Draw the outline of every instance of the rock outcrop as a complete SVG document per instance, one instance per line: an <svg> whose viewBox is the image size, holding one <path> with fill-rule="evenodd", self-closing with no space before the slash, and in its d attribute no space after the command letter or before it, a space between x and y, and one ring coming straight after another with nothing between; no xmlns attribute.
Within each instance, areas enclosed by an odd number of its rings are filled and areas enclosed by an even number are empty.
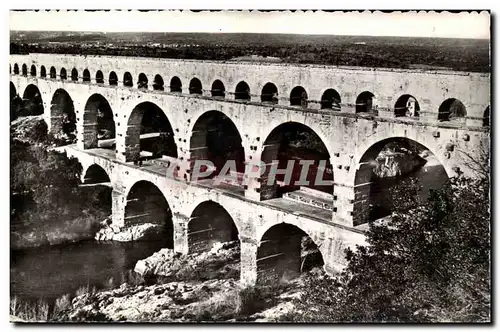
<svg viewBox="0 0 500 332"><path fill-rule="evenodd" d="M158 276L182 278L181 274L185 274L198 269L202 266L210 266L223 265L222 269L219 271L222 276L232 271L238 273L238 267L236 266L239 261L239 256L240 250L238 241L233 241L224 243L215 243L210 251L195 254L183 255L174 252L173 249L162 249L146 259L140 260L136 263L134 271L144 276Z"/></svg>
<svg viewBox="0 0 500 332"><path fill-rule="evenodd" d="M116 241L123 242L143 240L148 240L157 239L161 237L164 231L164 227L158 224L148 223L126 227L121 228L117 226L112 225L108 225L107 220L101 223L102 227L95 235L94 239L98 241Z"/></svg>
<svg viewBox="0 0 500 332"><path fill-rule="evenodd" d="M417 154L409 151L382 151L377 157L375 161L376 165L373 171L378 178L389 178L403 176L410 173L419 167L423 166L427 162L424 158Z"/></svg>

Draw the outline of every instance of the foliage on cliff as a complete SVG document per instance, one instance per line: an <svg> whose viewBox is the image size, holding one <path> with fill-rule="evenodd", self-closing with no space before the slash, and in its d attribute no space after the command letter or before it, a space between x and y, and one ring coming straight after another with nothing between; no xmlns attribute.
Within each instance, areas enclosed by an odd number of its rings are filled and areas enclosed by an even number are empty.
<svg viewBox="0 0 500 332"><path fill-rule="evenodd" d="M68 158L66 154L49 149L53 142L47 134L47 127L41 116L31 116L29 117L20 117L11 123L10 153L11 227L11 247L19 248L76 239L84 237L92 237L95 230L93 226L106 217L109 212L105 207L110 206L109 188L79 188L82 167L76 158Z"/></svg>
<svg viewBox="0 0 500 332"><path fill-rule="evenodd" d="M489 184L488 180L471 180L460 177L453 179L441 190L432 192L427 202L422 203L415 199L420 187L411 179L392 190L394 212L392 221L383 225L371 224L367 236L369 246L361 247L355 252L347 251L348 268L337 278L326 277L321 280L311 279L307 282L302 302L303 314L295 316L293 320L313 321L396 322L490 322L490 235Z"/></svg>

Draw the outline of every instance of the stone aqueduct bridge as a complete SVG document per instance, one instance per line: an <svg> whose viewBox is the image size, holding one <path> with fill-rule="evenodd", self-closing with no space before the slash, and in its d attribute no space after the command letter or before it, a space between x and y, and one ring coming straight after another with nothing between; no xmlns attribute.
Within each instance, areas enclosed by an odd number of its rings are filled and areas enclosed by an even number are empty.
<svg viewBox="0 0 500 332"><path fill-rule="evenodd" d="M185 253L191 249L190 238L206 229L189 226L207 213L199 210L210 201L230 216L236 227L241 245L241 279L244 284L254 284L257 280L263 258L278 256L287 250L298 250L296 245L287 246L286 241L277 241L279 249L266 249L266 253L259 252L265 242L272 242L269 234L293 237L283 225L294 225L311 237L321 252L326 271L335 271L344 265L343 248L364 242L371 169L366 160L380 151L381 143L399 137L417 142L428 148L440 161L449 177L461 172L474 176L464 152L478 159L482 147L489 147L489 126L483 122L489 117L490 87L489 74L301 65L159 59L123 57L31 54L10 56L11 80L18 94L27 98L26 92L31 85L38 87L44 106L44 117L51 131L59 130L61 125L61 110L55 106L57 92L63 90L71 97L76 115L77 144L66 147L68 153L78 158L86 171L95 163L106 171L112 186L112 206L113 224L121 226L127 223L126 209L133 200L129 196L136 183L147 181L157 187L165 199L172 214L174 250ZM251 179L247 187L213 186L208 182L190 183L191 160L206 148L207 126L203 123L204 115L211 111L219 112L231 120L240 135L246 164L262 161L269 165L269 155L276 156L278 142L271 139L273 131L285 123L298 123L311 129L321 139L329 153L334 176L333 195L328 196L332 208L327 209L302 202L293 202L269 193L263 178ZM163 111L171 125L176 145L176 156L181 165L175 178L166 177L165 167L160 163L150 163L139 166L132 162L140 152L140 127L143 111L137 106L146 102L153 103ZM88 102L96 93L105 98L111 108L116 129L116 150L98 148L95 111ZM456 118L447 117L445 108L451 98L460 99L466 110ZM408 116L408 108L418 109L418 115ZM300 91L299 103L294 97ZM149 82L146 88L144 75Z"/></svg>

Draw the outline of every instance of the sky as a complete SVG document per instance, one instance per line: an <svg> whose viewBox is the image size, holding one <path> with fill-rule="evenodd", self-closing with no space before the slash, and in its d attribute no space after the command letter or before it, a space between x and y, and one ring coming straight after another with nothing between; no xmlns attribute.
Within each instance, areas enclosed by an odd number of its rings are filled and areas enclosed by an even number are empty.
<svg viewBox="0 0 500 332"><path fill-rule="evenodd" d="M487 12L464 13L408 12L385 13L379 12L335 12L331 13L321 12L273 12L243 11L198 12L174 10L145 12L134 11L114 11L104 12L68 11L62 10L57 12L53 11L24 11L10 11L10 30L90 31L113 32L218 32L229 33L234 32L267 33L318 34L347 35L387 36L433 37L448 38L490 38L490 18Z"/></svg>

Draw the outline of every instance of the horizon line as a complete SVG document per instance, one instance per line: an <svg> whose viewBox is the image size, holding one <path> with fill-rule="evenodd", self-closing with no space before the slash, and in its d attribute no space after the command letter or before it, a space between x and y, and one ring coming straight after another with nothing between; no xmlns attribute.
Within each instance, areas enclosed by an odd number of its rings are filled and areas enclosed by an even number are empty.
<svg viewBox="0 0 500 332"><path fill-rule="evenodd" d="M278 32L237 32L229 31L225 32L217 31L155 31L124 31L82 30L53 30L49 29L39 30L35 30L13 29L8 32L62 32L60 33L68 32L91 33L101 33L105 34L110 33L132 34L137 33L145 33L166 34L170 33L175 34L191 34L195 33L200 34L265 34L292 35L315 36L339 36L362 37L374 37L405 38L439 39L457 39L480 40L491 40L491 33L488 38L484 37L466 37L468 36L460 37L436 36L420 36L410 35L406 36L390 35L376 35L354 34L334 34L322 33Z"/></svg>

